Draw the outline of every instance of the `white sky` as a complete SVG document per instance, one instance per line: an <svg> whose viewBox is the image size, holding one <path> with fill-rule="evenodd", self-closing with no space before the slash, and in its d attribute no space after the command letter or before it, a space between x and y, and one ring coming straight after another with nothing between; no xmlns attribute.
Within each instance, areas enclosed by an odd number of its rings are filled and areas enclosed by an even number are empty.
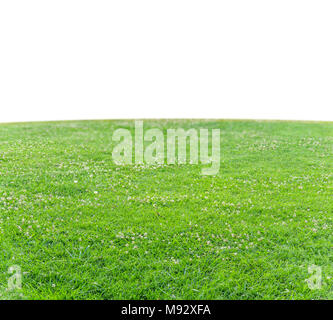
<svg viewBox="0 0 333 320"><path fill-rule="evenodd" d="M226 1L200 0L122 0L116 1L88 0L5 0L0 2L0 122L15 121L77 119L129 118L240 118L333 120L333 0L232 0Z"/></svg>

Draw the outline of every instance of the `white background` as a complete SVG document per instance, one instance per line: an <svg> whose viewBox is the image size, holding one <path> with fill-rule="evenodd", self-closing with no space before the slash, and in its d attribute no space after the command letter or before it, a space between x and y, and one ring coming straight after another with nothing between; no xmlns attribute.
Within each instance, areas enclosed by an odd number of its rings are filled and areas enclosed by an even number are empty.
<svg viewBox="0 0 333 320"><path fill-rule="evenodd" d="M115 1L89 0L0 0L0 122L40 120L122 118L243 118L333 120L333 1L329 0L233 0L227 1L197 0L119 0Z"/></svg>

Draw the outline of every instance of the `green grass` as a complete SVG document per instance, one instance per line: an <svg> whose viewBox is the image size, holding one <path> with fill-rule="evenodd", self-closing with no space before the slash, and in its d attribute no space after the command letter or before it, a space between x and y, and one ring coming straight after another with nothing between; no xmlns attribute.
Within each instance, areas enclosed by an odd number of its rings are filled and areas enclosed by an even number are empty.
<svg viewBox="0 0 333 320"><path fill-rule="evenodd" d="M221 170L217 176L201 176L201 165L117 166L112 161L112 132L119 127L133 128L133 121L86 121L10 124L0 124L0 299L14 298L20 294L26 299L333 299L333 253L332 223L333 209L333 123L261 121L156 121L144 121L145 129L150 127L221 128ZM17 292L7 292L8 270L11 265L19 265L23 271L22 290ZM312 264L322 267L322 289L310 290L305 280L310 277L307 267Z"/></svg>

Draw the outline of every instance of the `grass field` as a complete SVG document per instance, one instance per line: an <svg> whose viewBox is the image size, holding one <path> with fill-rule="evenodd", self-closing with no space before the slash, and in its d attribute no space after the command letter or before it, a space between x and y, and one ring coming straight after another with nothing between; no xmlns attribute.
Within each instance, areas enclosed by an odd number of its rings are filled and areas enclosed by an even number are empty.
<svg viewBox="0 0 333 320"><path fill-rule="evenodd" d="M221 128L221 169L217 176L204 176L200 174L202 165L116 166L112 160L112 133L118 127L133 128L133 121L86 121L8 124L0 124L0 299L16 298L31 299L333 299L333 244L332 229L333 207L333 123L246 121L144 121L145 128ZM22 290L6 291L10 274L6 271L15 264L22 269ZM314 263L322 269L321 289L310 290L306 281L310 276L307 268Z"/></svg>

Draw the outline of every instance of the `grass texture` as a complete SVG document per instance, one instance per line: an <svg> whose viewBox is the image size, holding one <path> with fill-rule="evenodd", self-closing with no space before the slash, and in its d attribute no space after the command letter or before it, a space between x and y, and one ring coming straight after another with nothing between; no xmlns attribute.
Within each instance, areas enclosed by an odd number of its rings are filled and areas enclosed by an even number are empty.
<svg viewBox="0 0 333 320"><path fill-rule="evenodd" d="M25 299L333 299L333 253L332 223L333 211L333 122L320 122L167 120L148 120L144 122L144 128L198 128L221 128L221 169L217 176L201 176L202 165L138 165L116 166L112 160L112 133L119 127L133 129L135 121L114 121L83 121L7 124L0 124L0 299L20 298ZM7 269L15 264L22 269L22 289L8 291L7 283L11 276ZM307 268L313 264L321 267L321 288L312 291L305 280L312 277Z"/></svg>

